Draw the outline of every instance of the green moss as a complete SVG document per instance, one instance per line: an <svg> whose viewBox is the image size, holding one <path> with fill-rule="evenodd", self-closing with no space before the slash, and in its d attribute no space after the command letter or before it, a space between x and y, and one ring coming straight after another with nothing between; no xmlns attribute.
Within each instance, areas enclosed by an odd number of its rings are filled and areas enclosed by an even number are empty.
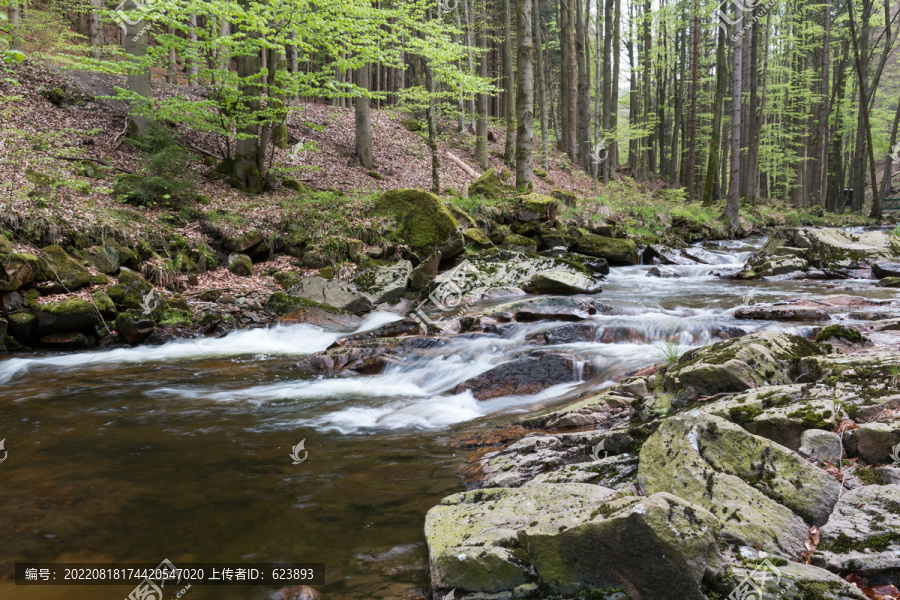
<svg viewBox="0 0 900 600"><path fill-rule="evenodd" d="M843 593L843 584L831 581L797 581L795 585L800 593L799 600L830 600L836 597L844 597Z"/></svg>
<svg viewBox="0 0 900 600"><path fill-rule="evenodd" d="M853 473L862 481L864 485L885 485L886 483L878 472L871 467L858 467Z"/></svg>
<svg viewBox="0 0 900 600"><path fill-rule="evenodd" d="M886 532L881 534L869 536L862 540L853 540L843 532L831 543L826 545L823 549L840 554L845 554L852 551L856 551L873 550L877 552L882 552L896 542L900 542L900 533L896 532Z"/></svg>
<svg viewBox="0 0 900 600"><path fill-rule="evenodd" d="M761 409L755 406L737 406L729 409L729 416L734 423L743 424L752 421L763 412Z"/></svg>
<svg viewBox="0 0 900 600"><path fill-rule="evenodd" d="M383 193L375 203L375 213L393 218L398 225L393 233L394 239L408 245L415 252L427 256L438 250L444 249L450 239L458 236L459 223L452 215L442 200L433 194L420 189L396 189Z"/></svg>
<svg viewBox="0 0 900 600"><path fill-rule="evenodd" d="M852 343L860 343L867 340L858 330L840 325L835 324L825 328L816 336L815 341L819 343L824 342L832 338L844 339Z"/></svg>
<svg viewBox="0 0 900 600"><path fill-rule="evenodd" d="M266 304L266 308L282 316L297 312L302 309L309 308L318 308L333 314L350 314L337 308L280 292L276 292L270 296Z"/></svg>
<svg viewBox="0 0 900 600"><path fill-rule="evenodd" d="M824 419L831 416L830 411L825 411L821 414L815 412L813 408L809 406L805 406L786 415L791 418L796 418L802 420L804 426L809 429L819 429L830 430L830 426Z"/></svg>
<svg viewBox="0 0 900 600"><path fill-rule="evenodd" d="M406 118L401 121L401 125L409 131L413 132L421 130L422 126L419 120L414 118Z"/></svg>
<svg viewBox="0 0 900 600"><path fill-rule="evenodd" d="M509 196L513 190L509 187L503 184L501 178L492 167L468 187L468 193L469 197L477 197L489 199L500 199Z"/></svg>

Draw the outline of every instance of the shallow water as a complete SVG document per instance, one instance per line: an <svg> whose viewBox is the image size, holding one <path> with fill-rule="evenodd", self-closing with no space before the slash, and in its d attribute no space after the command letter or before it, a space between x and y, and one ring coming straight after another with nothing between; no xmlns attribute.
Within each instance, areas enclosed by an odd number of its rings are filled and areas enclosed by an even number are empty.
<svg viewBox="0 0 900 600"><path fill-rule="evenodd" d="M769 302L788 297L848 293L886 298L894 295L869 281L752 283L724 281L712 271L736 267L748 257L747 241L707 247L729 264L684 268L690 276L679 279L649 278L646 266L614 268L597 298L615 310L589 319L599 328L632 331L621 343L581 342L555 346L595 366L592 381L555 386L536 395L477 401L469 394L448 393L456 384L533 349L530 335L565 323L549 321L516 325L503 335L462 336L415 354L378 376L312 378L291 367L301 355L324 349L340 336L306 324L236 332L219 339L181 340L163 346L57 355L18 356L0 361L0 439L5 438L8 458L0 467L4 567L0 567L0 599L122 599L132 587L17 587L11 583L12 563L31 561L124 562L325 562L327 584L319 588L327 599L401 598L425 584L426 553L422 529L425 512L445 495L464 489L457 473L465 456L450 445L454 437L480 420L549 404L589 386L599 387L622 373L658 362L666 340L683 350L713 341L721 327L781 329L809 335L815 326L734 320L733 309L740 304ZM188 599L272 599L277 587L192 587ZM294 466L288 453L302 439L309 454L305 462ZM370 316L361 330L375 327L398 317L382 312ZM510 300L499 297L472 307L471 311Z"/></svg>

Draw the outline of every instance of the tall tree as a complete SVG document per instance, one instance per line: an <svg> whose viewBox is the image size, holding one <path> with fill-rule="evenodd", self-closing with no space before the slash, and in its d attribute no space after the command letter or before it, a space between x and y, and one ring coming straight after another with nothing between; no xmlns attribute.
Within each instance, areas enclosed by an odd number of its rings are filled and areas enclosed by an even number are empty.
<svg viewBox="0 0 900 600"><path fill-rule="evenodd" d="M530 191L533 187L533 105L534 89L532 59L533 46L532 27L532 0L517 0L517 38L518 42L517 63L518 76L517 80L516 119L518 125L516 139L516 186L521 191Z"/></svg>
<svg viewBox="0 0 900 600"><path fill-rule="evenodd" d="M515 164L514 159L515 137L516 128L515 77L513 69L511 12L510 7L510 0L503 0L503 16L504 32L503 55L504 79L505 91L504 95L505 107L506 131L504 151L504 162L511 166Z"/></svg>
<svg viewBox="0 0 900 600"><path fill-rule="evenodd" d="M373 153L373 139L370 115L370 98L364 92L354 98L356 153L361 165L367 169L372 169L374 164ZM355 85L364 90L368 90L370 86L370 64L364 64L354 72Z"/></svg>
<svg viewBox="0 0 900 600"><path fill-rule="evenodd" d="M742 35L737 34L737 28L741 21L741 8L735 3L735 28L733 56L732 93L731 156L731 167L728 187L729 191L726 206L726 216L732 229L739 229L740 182L741 172L741 126L743 55L743 44Z"/></svg>

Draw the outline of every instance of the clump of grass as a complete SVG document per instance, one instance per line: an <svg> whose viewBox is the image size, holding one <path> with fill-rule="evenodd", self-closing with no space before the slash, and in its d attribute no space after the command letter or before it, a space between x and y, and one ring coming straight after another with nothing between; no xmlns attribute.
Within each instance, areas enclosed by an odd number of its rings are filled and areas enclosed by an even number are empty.
<svg viewBox="0 0 900 600"><path fill-rule="evenodd" d="M663 345L657 347L654 352L654 356L664 363L669 364L675 363L679 358L681 353L677 344L673 342L667 341L662 344Z"/></svg>

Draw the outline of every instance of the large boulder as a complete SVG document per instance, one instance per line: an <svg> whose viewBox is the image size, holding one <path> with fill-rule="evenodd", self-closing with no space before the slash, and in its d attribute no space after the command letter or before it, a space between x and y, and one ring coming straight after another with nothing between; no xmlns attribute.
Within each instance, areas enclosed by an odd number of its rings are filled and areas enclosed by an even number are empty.
<svg viewBox="0 0 900 600"><path fill-rule="evenodd" d="M413 189L396 189L383 193L375 203L375 213L395 219L397 224L394 236L398 242L405 244L422 257L428 256L436 252L440 252L443 260L455 257L466 248L459 224L439 197L423 190Z"/></svg>
<svg viewBox="0 0 900 600"><path fill-rule="evenodd" d="M665 374L665 384L668 391L678 391L691 387L704 396L728 392L737 392L766 385L791 383L796 376L795 369L801 358L824 354L824 350L816 344L798 336L773 332L762 332L721 342L684 354Z"/></svg>
<svg viewBox="0 0 900 600"><path fill-rule="evenodd" d="M111 286L106 292L119 309L154 309L154 287L139 274L129 269L122 267L118 276L116 285Z"/></svg>
<svg viewBox="0 0 900 600"><path fill-rule="evenodd" d="M820 543L812 559L815 564L837 572L853 571L865 578L884 574L896 585L900 585L900 485L871 485L846 492L835 507L827 523L820 528Z"/></svg>
<svg viewBox="0 0 900 600"><path fill-rule="evenodd" d="M499 199L505 198L514 192L513 188L504 184L495 170L496 169L490 168L468 187L468 195L470 198Z"/></svg>
<svg viewBox="0 0 900 600"><path fill-rule="evenodd" d="M605 237L593 234L586 234L581 237L576 244L574 250L579 253L606 259L610 265L637 265L639 261L637 246L633 240Z"/></svg>
<svg viewBox="0 0 900 600"><path fill-rule="evenodd" d="M291 295L306 299L321 304L333 307L348 312L356 314L370 311L374 307L370 299L364 295L351 290L336 282L329 281L320 277L310 277L301 281L289 290Z"/></svg>
<svg viewBox="0 0 900 600"><path fill-rule="evenodd" d="M883 421L861 424L857 431L857 449L860 456L872 465L882 462L891 462L892 455L899 454L894 448L900 449L900 417L895 416Z"/></svg>
<svg viewBox="0 0 900 600"><path fill-rule="evenodd" d="M119 254L115 248L106 246L94 246L87 251L87 258L92 267L101 273L110 274L116 273L121 265Z"/></svg>
<svg viewBox="0 0 900 600"><path fill-rule="evenodd" d="M820 526L825 523L841 491L841 485L823 470L809 463L787 449L764 438L752 435L739 426L720 418L693 411L663 420L656 432L645 442L640 453L639 476L647 493L668 492L707 509L719 519L728 538L752 547L758 544L764 550L788 557L798 556L803 549L811 525Z"/></svg>
<svg viewBox="0 0 900 600"><path fill-rule="evenodd" d="M409 261L402 260L392 265L381 267L375 267L361 271L353 277L352 281L361 292L375 305L395 302L401 298L409 286L413 267Z"/></svg>
<svg viewBox="0 0 900 600"><path fill-rule="evenodd" d="M879 278L894 277L900 277L900 262L884 261L877 261L872 264L873 273Z"/></svg>
<svg viewBox="0 0 900 600"><path fill-rule="evenodd" d="M64 251L60 246L51 245L42 249L40 255L40 270L35 279L39 281L46 281L57 282L69 290L74 290L89 284L91 276L87 269Z"/></svg>
<svg viewBox="0 0 900 600"><path fill-rule="evenodd" d="M431 509L425 519L433 589L492 593L541 588L551 593L575 594L583 590L617 590L636 600L669 597L702 600L701 583L705 575L720 571L721 559L716 540L719 524L709 512L665 493L646 498L629 497L614 499L612 491L599 486L580 484L542 484L518 489L495 488L461 493L445 498L440 505Z"/></svg>
<svg viewBox="0 0 900 600"><path fill-rule="evenodd" d="M0 290L5 291L11 291L16 290L33 281L40 268L40 259L31 254L11 252L0 258Z"/></svg>
<svg viewBox="0 0 900 600"><path fill-rule="evenodd" d="M551 223L557 220L558 212L558 202L555 198L535 193L530 193L516 198L516 216L519 221L524 222L538 221Z"/></svg>
<svg viewBox="0 0 900 600"><path fill-rule="evenodd" d="M493 368L454 387L454 394L471 390L476 399L483 400L504 396L536 394L542 390L556 384L574 382L580 379L575 357L567 354L546 354L539 356L519 358Z"/></svg>
<svg viewBox="0 0 900 600"><path fill-rule="evenodd" d="M777 559L773 561L757 559L748 564L736 564L730 566L733 577L722 579L717 591L725 598L732 600L762 600L766 599L797 600L865 600L866 596L857 587L825 569L806 564Z"/></svg>
<svg viewBox="0 0 900 600"><path fill-rule="evenodd" d="M91 302L78 298L70 298L66 300L42 304L38 309L34 310L34 314L37 320L37 335L44 336L51 334L84 331L92 331L93 327L100 323L100 317L97 310Z"/></svg>

